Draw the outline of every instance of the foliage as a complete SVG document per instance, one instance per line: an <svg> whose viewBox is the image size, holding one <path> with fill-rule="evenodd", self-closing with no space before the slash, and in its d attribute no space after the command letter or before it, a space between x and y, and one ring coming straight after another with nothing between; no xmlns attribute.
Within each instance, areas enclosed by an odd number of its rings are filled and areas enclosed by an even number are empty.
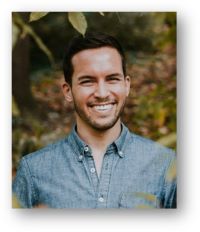
<svg viewBox="0 0 200 232"><path fill-rule="evenodd" d="M13 18L12 31L13 35L12 46L14 47L17 42L18 38L19 40L20 30L22 31L21 37L25 37L27 33L28 34L34 39L37 45L47 56L50 62L53 67L55 66L54 58L50 50L49 49L42 40L41 37L36 34L32 27L23 21L19 13L15 12L14 14L13 12ZM87 29L87 21L83 13L81 12L68 12L68 19L72 26L80 33L84 36L85 33ZM29 22L37 21L39 20L48 14L50 13L48 12L31 12L29 16ZM104 12L100 12L99 11L100 15L104 16Z"/></svg>
<svg viewBox="0 0 200 232"><path fill-rule="evenodd" d="M15 46L18 40L20 34L20 30L18 26L14 23L12 25L12 47L16 47Z"/></svg>
<svg viewBox="0 0 200 232"><path fill-rule="evenodd" d="M176 136L175 132L176 128L176 59L173 54L166 54L158 53L152 56L143 54L139 54L136 56L136 60L134 64L129 65L128 72L131 77L131 88L132 90L127 101L127 107L124 112L123 119L132 131L160 142L164 145L175 148L176 140Z"/></svg>
<svg viewBox="0 0 200 232"><path fill-rule="evenodd" d="M83 13L79 12L69 12L68 15L69 22L72 24L75 29L83 35L85 34L87 27L87 22L85 17Z"/></svg>
<svg viewBox="0 0 200 232"><path fill-rule="evenodd" d="M87 21L85 17L84 13L80 12L68 12L68 19L69 21L76 30L84 36L87 29ZM40 19L48 14L50 12L31 12L30 15L29 20L30 22L39 20ZM100 15L104 16L104 14L103 12L99 12Z"/></svg>
<svg viewBox="0 0 200 232"><path fill-rule="evenodd" d="M166 180L167 182L171 182L175 180L177 175L177 170L176 169L177 163L176 165L176 160L174 160L170 165L167 170L166 176Z"/></svg>
<svg viewBox="0 0 200 232"><path fill-rule="evenodd" d="M36 21L40 19L49 13L47 12L32 12L31 14L30 12L29 21L29 22Z"/></svg>
<svg viewBox="0 0 200 232"><path fill-rule="evenodd" d="M18 33L14 32L21 30L21 37L25 37L28 34L32 37L38 46L47 56L52 65L54 65L54 60L53 56L51 52L48 48L43 42L41 39L35 32L32 28L32 27L25 23L22 19L18 13L13 13L13 33L14 31L13 40L13 47L16 43L18 38Z"/></svg>
<svg viewBox="0 0 200 232"><path fill-rule="evenodd" d="M38 105L37 111L22 113L13 98L13 166L14 172L19 160L22 156L36 150L65 136L69 133L74 121L73 110L73 106L66 103L62 94L61 85L64 81L60 66L61 66L63 49L70 38L78 33L84 34L86 30L97 30L109 33L117 37L125 48L127 60L127 72L131 78L131 91L122 116L123 122L135 133L152 139L172 148L176 148L176 43L176 18L174 13L120 13L108 12L104 13L100 12L86 13L82 14L87 21L81 29L74 30L75 26L72 21L66 19L71 15L77 12L65 13L56 13L32 12L30 15L30 22L26 23L19 19L17 12L13 16L13 44L25 34L29 34L36 43L31 42L31 50L30 54L31 64L31 71L30 76L32 93ZM39 51L38 47L42 50L43 45L50 51L57 68L49 71L49 67L46 63L46 57ZM44 52L47 56L48 52Z"/></svg>
<svg viewBox="0 0 200 232"><path fill-rule="evenodd" d="M18 200L17 199L17 198L14 194L12 197L12 208L21 208L21 206Z"/></svg>

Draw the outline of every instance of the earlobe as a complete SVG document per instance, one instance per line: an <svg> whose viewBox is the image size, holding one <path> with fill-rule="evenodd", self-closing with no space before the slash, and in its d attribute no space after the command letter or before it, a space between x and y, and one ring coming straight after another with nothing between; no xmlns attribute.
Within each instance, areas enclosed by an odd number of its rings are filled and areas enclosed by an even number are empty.
<svg viewBox="0 0 200 232"><path fill-rule="evenodd" d="M62 87L63 93L65 98L68 102L72 102L73 100L71 89L70 85L69 84L65 82Z"/></svg>

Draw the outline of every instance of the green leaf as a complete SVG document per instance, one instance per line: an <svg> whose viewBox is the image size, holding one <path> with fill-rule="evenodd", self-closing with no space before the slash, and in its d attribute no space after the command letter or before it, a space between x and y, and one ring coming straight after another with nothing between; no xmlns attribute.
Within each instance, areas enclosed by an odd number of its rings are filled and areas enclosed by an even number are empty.
<svg viewBox="0 0 200 232"><path fill-rule="evenodd" d="M12 208L21 208L21 206L16 196L14 194L12 197Z"/></svg>
<svg viewBox="0 0 200 232"><path fill-rule="evenodd" d="M133 194L137 197L139 197L151 202L156 201L156 196L155 195L143 192L136 192Z"/></svg>
<svg viewBox="0 0 200 232"><path fill-rule="evenodd" d="M20 27L23 32L21 36L24 36L28 34L33 38L38 46L47 56L52 66L56 65L55 64L54 58L51 52L48 48L44 43L40 37L36 34L32 27L24 22L21 18L19 14L15 14L15 17L13 18L14 22L15 23L20 26Z"/></svg>
<svg viewBox="0 0 200 232"><path fill-rule="evenodd" d="M145 204L147 205L143 204L138 205L136 208L139 209L151 209L155 207Z"/></svg>
<svg viewBox="0 0 200 232"><path fill-rule="evenodd" d="M83 13L79 12L69 12L68 14L68 18L73 27L80 33L84 36L87 28L87 22L85 17Z"/></svg>
<svg viewBox="0 0 200 232"><path fill-rule="evenodd" d="M176 180L176 160L173 160L168 169L166 175L166 180L170 182L174 180L175 178Z"/></svg>
<svg viewBox="0 0 200 232"><path fill-rule="evenodd" d="M20 115L20 112L18 107L14 99L14 97L12 97L12 115L17 117L18 116Z"/></svg>
<svg viewBox="0 0 200 232"><path fill-rule="evenodd" d="M29 22L36 21L40 19L49 13L50 12L32 12L29 17Z"/></svg>
<svg viewBox="0 0 200 232"><path fill-rule="evenodd" d="M14 23L12 23L12 48L14 48L16 43L17 43L20 33L20 30L18 26Z"/></svg>
<svg viewBox="0 0 200 232"><path fill-rule="evenodd" d="M163 137L156 141L159 143L165 146L169 146L175 143L176 141L176 133L173 132L171 133L170 134Z"/></svg>

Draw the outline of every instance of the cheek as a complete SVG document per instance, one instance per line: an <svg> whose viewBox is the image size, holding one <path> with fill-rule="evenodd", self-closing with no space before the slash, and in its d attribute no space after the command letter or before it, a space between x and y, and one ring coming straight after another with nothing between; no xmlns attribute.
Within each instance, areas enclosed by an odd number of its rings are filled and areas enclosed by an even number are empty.
<svg viewBox="0 0 200 232"><path fill-rule="evenodd" d="M126 98L127 94L127 91L124 85L123 87L119 85L117 86L118 85L114 86L113 86L111 90L111 92L119 98L121 99Z"/></svg>
<svg viewBox="0 0 200 232"><path fill-rule="evenodd" d="M92 94L93 92L92 88L80 88L76 87L78 88L73 89L73 97L74 99L77 103L80 102L84 103Z"/></svg>

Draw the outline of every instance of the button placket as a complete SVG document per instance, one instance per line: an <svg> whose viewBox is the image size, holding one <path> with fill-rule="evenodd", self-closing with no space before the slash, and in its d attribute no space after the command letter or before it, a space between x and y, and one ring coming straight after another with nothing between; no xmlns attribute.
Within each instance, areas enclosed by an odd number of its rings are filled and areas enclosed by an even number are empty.
<svg viewBox="0 0 200 232"><path fill-rule="evenodd" d="M115 156L114 154L108 154L110 155L105 154L102 165L102 168L99 183L98 193L97 204L97 208L103 208L107 207L107 199L109 190L109 186L110 182L112 168L113 160Z"/></svg>
<svg viewBox="0 0 200 232"><path fill-rule="evenodd" d="M94 172L96 171L94 167L92 167L91 169L90 167L90 172L92 173L96 173Z"/></svg>
<svg viewBox="0 0 200 232"><path fill-rule="evenodd" d="M79 155L78 160L81 161L83 160L83 155Z"/></svg>
<svg viewBox="0 0 200 232"><path fill-rule="evenodd" d="M92 180L93 184L95 188L95 191L97 191L98 183L99 182L95 167L95 165L93 157L91 156L92 157L87 157L87 161L88 167L90 173L90 177Z"/></svg>
<svg viewBox="0 0 200 232"><path fill-rule="evenodd" d="M101 195L98 199L99 202L103 203L104 201L103 195L102 197Z"/></svg>
<svg viewBox="0 0 200 232"><path fill-rule="evenodd" d="M121 156L123 156L123 153L120 149L119 154Z"/></svg>
<svg viewBox="0 0 200 232"><path fill-rule="evenodd" d="M86 152L89 152L89 147L86 145L84 148L85 153Z"/></svg>

